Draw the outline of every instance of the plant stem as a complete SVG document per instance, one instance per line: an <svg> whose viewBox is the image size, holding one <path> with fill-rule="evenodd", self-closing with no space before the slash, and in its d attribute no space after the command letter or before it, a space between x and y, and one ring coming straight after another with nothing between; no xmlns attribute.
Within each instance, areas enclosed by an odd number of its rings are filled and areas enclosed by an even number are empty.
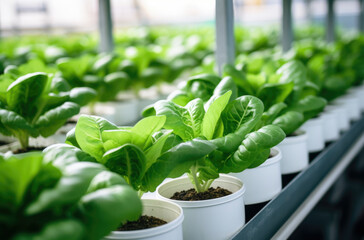
<svg viewBox="0 0 364 240"><path fill-rule="evenodd" d="M203 188L202 187L199 183L198 179L197 178L197 170L196 166L192 166L190 169L190 175L192 175L193 179L193 184L195 187L195 189L198 193L203 192Z"/></svg>
<svg viewBox="0 0 364 240"><path fill-rule="evenodd" d="M214 180L215 179L210 179L204 183L203 186L203 191L207 191L210 187Z"/></svg>
<svg viewBox="0 0 364 240"><path fill-rule="evenodd" d="M95 102L93 101L94 102L90 102L88 105L90 114L93 115L95 115Z"/></svg>
<svg viewBox="0 0 364 240"><path fill-rule="evenodd" d="M144 193L144 191L140 190L138 190L138 194L139 198L143 198L142 197Z"/></svg>
<svg viewBox="0 0 364 240"><path fill-rule="evenodd" d="M17 134L17 137L20 143L22 149L25 150L28 148L29 144L29 138L28 134L24 133L22 134L21 132L18 136Z"/></svg>

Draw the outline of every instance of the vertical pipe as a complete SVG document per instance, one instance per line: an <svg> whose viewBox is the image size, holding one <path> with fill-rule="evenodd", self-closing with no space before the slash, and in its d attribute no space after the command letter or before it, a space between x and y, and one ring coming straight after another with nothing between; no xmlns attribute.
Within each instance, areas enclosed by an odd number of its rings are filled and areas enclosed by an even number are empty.
<svg viewBox="0 0 364 240"><path fill-rule="evenodd" d="M216 6L215 17L216 21L215 25L216 29L215 28L216 40L216 55L218 71L221 76L222 73L222 69L224 65L229 63L234 65L235 57L235 49L234 26L234 17L233 0L216 0Z"/></svg>
<svg viewBox="0 0 364 240"><path fill-rule="evenodd" d="M308 24L313 24L313 15L311 11L311 8L312 0L304 0L306 12L306 19Z"/></svg>
<svg viewBox="0 0 364 240"><path fill-rule="evenodd" d="M290 50L292 46L293 37L292 20L292 0L283 0L282 22L282 48L283 52L286 52Z"/></svg>
<svg viewBox="0 0 364 240"><path fill-rule="evenodd" d="M112 27L111 7L110 0L99 0L99 26L100 40L99 51L102 52L109 52L113 51L114 45Z"/></svg>
<svg viewBox="0 0 364 240"><path fill-rule="evenodd" d="M364 33L364 0L359 0L360 7L359 20L359 25L358 23L359 31L362 33Z"/></svg>
<svg viewBox="0 0 364 240"><path fill-rule="evenodd" d="M327 0L327 9L326 28L326 39L329 43L334 41L335 39L335 29L334 4L334 0Z"/></svg>

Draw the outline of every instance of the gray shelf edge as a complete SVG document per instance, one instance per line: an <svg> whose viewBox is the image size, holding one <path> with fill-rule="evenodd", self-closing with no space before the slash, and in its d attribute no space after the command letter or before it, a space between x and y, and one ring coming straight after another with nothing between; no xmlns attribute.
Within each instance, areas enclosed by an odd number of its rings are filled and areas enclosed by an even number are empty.
<svg viewBox="0 0 364 240"><path fill-rule="evenodd" d="M364 117L361 117L361 119L352 124L349 130L343 133L337 141L331 144L320 153L311 163L308 168L300 173L285 187L279 195L268 203L259 213L255 215L233 239L252 239L256 240L263 239L269 239L273 237L277 231L281 228L297 209L307 198L315 188L335 166L362 134L364 131Z"/></svg>

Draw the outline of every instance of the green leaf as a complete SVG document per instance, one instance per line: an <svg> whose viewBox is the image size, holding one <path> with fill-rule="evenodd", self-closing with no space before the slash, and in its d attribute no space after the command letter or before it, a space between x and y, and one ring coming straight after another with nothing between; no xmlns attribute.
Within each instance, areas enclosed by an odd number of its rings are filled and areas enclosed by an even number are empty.
<svg viewBox="0 0 364 240"><path fill-rule="evenodd" d="M288 82L286 83L279 83L271 84L269 83L262 86L258 91L256 96L260 99L261 99L264 104L265 108L269 108L275 104L282 102L287 98L292 91L294 87L294 83L292 82Z"/></svg>
<svg viewBox="0 0 364 240"><path fill-rule="evenodd" d="M232 93L230 97L229 102L236 99L238 94L238 91L237 86L231 77L224 77L216 87L214 90L213 96L211 97L205 105L205 108L209 108L209 107L212 103L214 101L219 97L225 94L226 92L231 91Z"/></svg>
<svg viewBox="0 0 364 240"><path fill-rule="evenodd" d="M46 73L37 72L35 73L28 74L19 78L10 85L7 90L7 99L8 109L18 113L26 119L32 120L33 116L37 113L38 109L37 103L38 99L42 96L43 91L47 85L48 77Z"/></svg>
<svg viewBox="0 0 364 240"><path fill-rule="evenodd" d="M78 220L74 219L66 219L64 220L60 220L48 223L43 228L39 233L32 234L20 233L11 239L15 240L65 240L63 239L72 240L77 240L82 239L86 232L85 226Z"/></svg>
<svg viewBox="0 0 364 240"><path fill-rule="evenodd" d="M324 98L316 96L308 96L298 101L298 103L294 105L289 107L289 110L296 111L303 113L304 117L304 120L307 121L307 120L317 116L320 112L322 112L325 107L327 103L327 102Z"/></svg>
<svg viewBox="0 0 364 240"><path fill-rule="evenodd" d="M285 133L286 135L290 135L291 134L299 128L304 122L304 117L302 113L294 111L289 111L276 118L272 123L272 124L277 126L281 128Z"/></svg>
<svg viewBox="0 0 364 240"><path fill-rule="evenodd" d="M96 162L96 160L92 157L78 148L67 144L54 144L50 146L43 150L44 156L44 162L45 164L50 163L55 166L61 169L63 169L67 166L73 163L80 162Z"/></svg>
<svg viewBox="0 0 364 240"><path fill-rule="evenodd" d="M164 100L162 100L155 103L155 108L157 116L166 116L166 120L164 128L168 129L172 129L175 134L179 136L185 141L195 138L193 126L191 126L192 122L191 117L192 116L187 109L180 106L172 102ZM202 100L193 100L196 101L196 107L201 105Z"/></svg>
<svg viewBox="0 0 364 240"><path fill-rule="evenodd" d="M132 143L136 145L141 149L143 150L151 145L152 140L151 136L162 128L166 121L166 116L152 116L143 119L138 122L130 131L138 136L134 137L133 135Z"/></svg>
<svg viewBox="0 0 364 240"><path fill-rule="evenodd" d="M110 130L117 129L117 126L113 124L105 119L100 117L94 116L81 115L76 125L75 134L77 142L81 148L81 149L95 158L100 161L105 152L104 146L103 145L102 132L106 130Z"/></svg>
<svg viewBox="0 0 364 240"><path fill-rule="evenodd" d="M282 112L287 106L285 103L281 102L276 104L275 104L268 109L268 110L264 112L261 119L260 124L255 125L259 127L259 128L272 123Z"/></svg>
<svg viewBox="0 0 364 240"><path fill-rule="evenodd" d="M94 240L98 240L109 233L111 231L116 229L122 223L129 221L135 221L140 217L142 210L142 204L136 192L128 185L123 185L121 186L113 186L105 189L101 189L83 196L80 202L80 209L84 219L87 231L85 239Z"/></svg>
<svg viewBox="0 0 364 240"><path fill-rule="evenodd" d="M97 95L97 92L94 90L90 88L86 87L79 87L77 88L73 88L70 92L70 101L76 103L81 106L84 106L95 99Z"/></svg>
<svg viewBox="0 0 364 240"><path fill-rule="evenodd" d="M281 74L280 82L283 83L293 82L294 84L292 95L290 99L290 101L298 101L298 100L307 80L307 70L303 64L299 61L295 60L294 61L290 61L285 64L280 68L277 71L278 74Z"/></svg>
<svg viewBox="0 0 364 240"><path fill-rule="evenodd" d="M216 127L222 113L229 101L230 97L232 93L230 90L229 92L227 92L223 95L218 98L213 102L211 104L207 110L202 122L202 133L208 140L212 139L215 132Z"/></svg>
<svg viewBox="0 0 364 240"><path fill-rule="evenodd" d="M255 97L251 96L242 96L229 103L225 110L224 110L222 114L222 118L224 125L224 135L236 132L243 137L253 129L260 119L263 113L264 106L261 100Z"/></svg>
<svg viewBox="0 0 364 240"><path fill-rule="evenodd" d="M165 143L172 132L172 130L165 130L155 134L161 135L159 134L163 134L153 141L153 143L149 148L145 150L146 162L146 170L154 163L161 154L164 146L165 146Z"/></svg>
<svg viewBox="0 0 364 240"><path fill-rule="evenodd" d="M247 80L247 78L243 71L238 71L234 66L230 65L225 65L223 69L223 76L230 76L238 87L243 91L241 93L245 95L245 94L254 95L254 90L253 88Z"/></svg>
<svg viewBox="0 0 364 240"><path fill-rule="evenodd" d="M23 117L12 111L9 111L4 109L0 109L0 122L4 128L1 128L1 132L5 134L5 133L10 132L15 135L16 135L20 132L24 131L25 132L29 132L32 136L36 137L37 136L37 132Z"/></svg>
<svg viewBox="0 0 364 240"><path fill-rule="evenodd" d="M25 199L25 196L27 189L36 175L37 175L40 170L42 166L42 155L38 152L31 152L26 154L12 155L7 157L2 161L0 161L0 212L9 212L14 215L18 209L21 205Z"/></svg>
<svg viewBox="0 0 364 240"><path fill-rule="evenodd" d="M112 171L122 175L125 179L134 189L139 190L139 186L140 184L146 169L146 159L144 154L142 150L138 147L132 144L125 144L117 148L107 151L103 156L101 162Z"/></svg>
<svg viewBox="0 0 364 240"><path fill-rule="evenodd" d="M34 215L46 210L65 206L72 205L78 202L86 192L92 179L99 173L106 170L102 165L96 163L86 162L78 162L65 166L63 172L63 176L54 188L43 190L35 201L28 205L25 211L27 215Z"/></svg>
<svg viewBox="0 0 364 240"><path fill-rule="evenodd" d="M253 168L258 166L264 162L269 156L270 148L274 147L284 139L286 135L279 127L272 125L267 125L258 130L247 135L238 149L231 157L227 159L223 167L222 172L228 173L229 172L240 172L248 168Z"/></svg>
<svg viewBox="0 0 364 240"><path fill-rule="evenodd" d="M119 174L108 171L103 171L96 175L92 180L87 191L87 193L95 192L95 191L117 185L128 185L127 183L122 176L119 175Z"/></svg>
<svg viewBox="0 0 364 240"><path fill-rule="evenodd" d="M56 132L59 128L65 124L68 119L75 115L79 113L80 109L79 105L76 104L71 102L65 102L60 106L50 110L43 114L38 120L35 124L35 126L39 132L43 137L47 137L50 136Z"/></svg>
<svg viewBox="0 0 364 240"><path fill-rule="evenodd" d="M143 191L149 191L153 192L160 183L167 177L171 177L173 178L178 177L185 173L189 171L190 167L196 163L200 159L206 156L216 149L216 146L208 141L199 139L193 139L193 140L186 142L181 143L172 148L159 157L155 163L149 168L144 177L142 181Z"/></svg>
<svg viewBox="0 0 364 240"><path fill-rule="evenodd" d="M116 130L106 130L101 132L102 136L103 145L105 152L110 150L121 146L128 143L132 143L133 137L137 138L139 136L135 134L132 134L130 130L120 129Z"/></svg>
<svg viewBox="0 0 364 240"><path fill-rule="evenodd" d="M80 147L77 142L75 134L75 127L73 128L66 134L66 138L65 143L75 147L80 148Z"/></svg>

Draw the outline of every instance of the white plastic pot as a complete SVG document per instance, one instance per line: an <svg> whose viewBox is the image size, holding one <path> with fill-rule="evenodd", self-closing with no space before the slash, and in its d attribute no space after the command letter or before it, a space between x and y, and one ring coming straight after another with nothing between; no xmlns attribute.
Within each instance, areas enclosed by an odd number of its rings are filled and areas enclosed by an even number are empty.
<svg viewBox="0 0 364 240"><path fill-rule="evenodd" d="M265 202L272 199L281 191L282 187L281 173L280 164L282 157L281 151L276 146L270 150L273 157L268 159L262 164L255 168L247 169L242 172L238 173L231 173L230 175L234 176L240 179L244 184L246 188L246 192L244 195L244 201L246 205L260 203Z"/></svg>
<svg viewBox="0 0 364 240"><path fill-rule="evenodd" d="M307 147L307 134L303 131L297 131L294 136L289 136L284 139L277 147L281 150L282 155L281 164L280 163L281 169L281 174L287 174L296 173L301 171L306 168L309 164L309 157Z"/></svg>
<svg viewBox="0 0 364 240"><path fill-rule="evenodd" d="M53 144L61 143L65 143L66 135L60 134L55 134L51 136L46 138L41 137L33 138L29 138L29 147L44 148ZM21 145L17 139L13 139L13 141L8 144L1 146L0 147L0 152L3 153L10 151L14 152L20 149L21 149Z"/></svg>
<svg viewBox="0 0 364 240"><path fill-rule="evenodd" d="M130 100L118 102L114 102L100 103L96 104L95 109L95 113L96 111L97 115L101 116L107 119L115 124L120 126L125 125L129 125L135 123L139 118L138 105L138 101L134 99Z"/></svg>
<svg viewBox="0 0 364 240"><path fill-rule="evenodd" d="M141 230L127 231L114 231L103 239L110 240L125 240L129 239L148 240L173 240L171 239L181 240L183 239L182 230L182 224L184 217L183 212L180 206L174 203L157 199L143 199L143 215L153 216L162 219L168 223L158 227Z"/></svg>
<svg viewBox="0 0 364 240"><path fill-rule="evenodd" d="M337 104L342 105L347 109L349 120L354 121L359 119L361 111L359 105L359 99L355 96L346 95L346 96L341 97L334 101L334 104Z"/></svg>
<svg viewBox="0 0 364 240"><path fill-rule="evenodd" d="M348 117L348 113L344 105L327 105L325 109L326 112L333 112L336 116L337 121L338 125L339 131L345 131L349 129L350 125L350 121Z"/></svg>
<svg viewBox="0 0 364 240"><path fill-rule="evenodd" d="M340 131L338 125L338 119L337 113L329 111L326 111L322 113L321 112L320 117L323 121L323 128L324 140L327 141L332 141L337 140L340 136Z"/></svg>
<svg viewBox="0 0 364 240"><path fill-rule="evenodd" d="M183 223L183 233L184 239L193 240L227 239L233 237L242 228L245 223L245 212L243 195L245 191L245 188L242 182L238 179L232 176L222 174L221 176L212 183L211 187L221 187L233 192L232 194L219 198L207 200L195 201L186 201L174 200L168 199L176 192L190 189L194 187L187 176L186 176L169 181L162 184L157 188L157 197L166 200L176 203L182 207L184 213L185 219Z"/></svg>
<svg viewBox="0 0 364 240"><path fill-rule="evenodd" d="M314 118L305 122L301 127L301 129L305 131L307 135L307 146L308 152L317 152L322 150L325 146L324 134L323 129L323 120L320 118Z"/></svg>
<svg viewBox="0 0 364 240"><path fill-rule="evenodd" d="M362 86L360 87L356 87L352 89L349 90L349 94L358 98L360 111L363 112L364 112L364 87Z"/></svg>

